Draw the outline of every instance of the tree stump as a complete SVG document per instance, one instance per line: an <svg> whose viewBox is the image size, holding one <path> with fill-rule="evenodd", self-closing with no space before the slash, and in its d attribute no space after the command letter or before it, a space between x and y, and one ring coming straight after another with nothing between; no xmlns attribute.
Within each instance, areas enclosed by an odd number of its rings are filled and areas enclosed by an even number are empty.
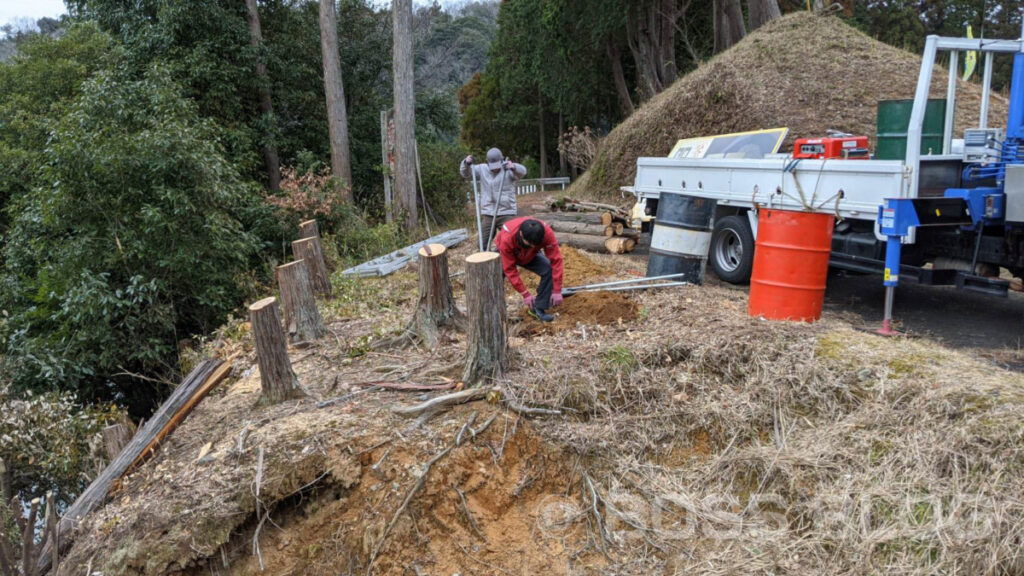
<svg viewBox="0 0 1024 576"><path fill-rule="evenodd" d="M311 220L304 221L299 224L299 239L312 238L320 238L317 221L313 219Z"/></svg>
<svg viewBox="0 0 1024 576"><path fill-rule="evenodd" d="M299 239L292 243L293 253L296 260L302 259L306 261L313 290L316 295L330 295L331 287L329 275L323 255L319 237Z"/></svg>
<svg viewBox="0 0 1024 576"><path fill-rule="evenodd" d="M274 404L303 395L290 362L287 351L286 337L281 325L276 298L268 297L249 306L250 319L255 342L261 381L261 402Z"/></svg>
<svg viewBox="0 0 1024 576"><path fill-rule="evenodd" d="M108 426L101 430L102 443L108 462L113 462L126 446L127 446L135 432L135 426L131 421L126 419L126 421Z"/></svg>
<svg viewBox="0 0 1024 576"><path fill-rule="evenodd" d="M296 261L277 267L276 272L281 298L281 306L284 318L285 330L292 342L313 341L323 336L326 332L319 314L313 292L309 271L306 260L296 260Z"/></svg>
<svg viewBox="0 0 1024 576"><path fill-rule="evenodd" d="M466 258L466 285L468 321L467 353L463 381L470 385L479 383L485 379L498 377L504 369L507 361L506 309L504 283L500 254L493 252L478 252Z"/></svg>
<svg viewBox="0 0 1024 576"><path fill-rule="evenodd" d="M460 328L464 328L465 316L456 306L449 277L447 250L443 244L430 244L419 249L419 303L409 330L413 334L425 345L432 348L437 345L439 328L450 325Z"/></svg>

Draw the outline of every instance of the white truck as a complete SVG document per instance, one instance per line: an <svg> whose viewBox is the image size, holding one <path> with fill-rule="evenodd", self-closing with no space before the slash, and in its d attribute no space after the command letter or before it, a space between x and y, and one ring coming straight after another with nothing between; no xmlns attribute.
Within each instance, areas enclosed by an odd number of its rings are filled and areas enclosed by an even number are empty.
<svg viewBox="0 0 1024 576"><path fill-rule="evenodd" d="M899 279L936 284L954 284L967 289L1005 296L1007 283L975 274L979 264L1001 266L1020 276L1024 269L1024 40L965 39L928 36L907 131L906 157L902 160L851 159L847 158L799 159L790 154L753 158L733 157L742 153L696 158L638 158L635 182L630 190L637 196L638 211L654 216L661 193L674 193L716 199L717 205L708 260L717 276L731 283L744 283L749 281L757 235L756 209L763 207L834 214L838 220L833 235L831 266L856 271L886 273L886 321L891 315L892 292ZM978 51L985 61L978 127L965 130L963 152L954 153L952 133L958 56L965 51ZM936 56L941 51L949 53L950 63L942 148L934 154L921 154L922 130ZM1000 54L1014 55L1009 114L1005 130L986 127L993 57ZM960 270L939 271L940 266L921 268L929 261ZM941 213L942 218L929 218L930 212Z"/></svg>

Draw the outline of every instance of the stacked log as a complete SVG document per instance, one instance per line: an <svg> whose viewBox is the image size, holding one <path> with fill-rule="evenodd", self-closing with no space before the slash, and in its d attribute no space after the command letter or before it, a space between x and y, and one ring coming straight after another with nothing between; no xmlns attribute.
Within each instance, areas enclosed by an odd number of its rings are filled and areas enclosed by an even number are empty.
<svg viewBox="0 0 1024 576"><path fill-rule="evenodd" d="M640 240L640 230L630 227L630 221L627 209L599 203L576 201L569 199L563 199L551 205L552 212L534 214L535 217L546 222L555 232L560 244L595 252L618 254L631 252Z"/></svg>

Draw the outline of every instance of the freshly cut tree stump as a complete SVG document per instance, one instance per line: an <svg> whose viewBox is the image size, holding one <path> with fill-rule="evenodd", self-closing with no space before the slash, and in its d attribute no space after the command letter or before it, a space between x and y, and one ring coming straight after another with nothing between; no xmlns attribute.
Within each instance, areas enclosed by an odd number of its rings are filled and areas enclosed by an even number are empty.
<svg viewBox="0 0 1024 576"><path fill-rule="evenodd" d="M329 275L322 251L319 237L299 239L292 243L293 253L296 260L302 259L306 261L314 293L318 295L330 295L331 287Z"/></svg>
<svg viewBox="0 0 1024 576"><path fill-rule="evenodd" d="M601 224L594 224L575 222L556 221L549 221L548 224L555 232L559 232L577 234L585 234L601 236L606 234L606 226Z"/></svg>
<svg viewBox="0 0 1024 576"><path fill-rule="evenodd" d="M304 221L299 224L299 239L312 238L320 238L317 221L313 219L311 220Z"/></svg>
<svg viewBox="0 0 1024 576"><path fill-rule="evenodd" d="M285 330L292 342L313 341L323 336L326 332L319 314L313 292L308 267L305 259L296 261L277 267L276 272L281 298L281 305L283 313Z"/></svg>
<svg viewBox="0 0 1024 576"><path fill-rule="evenodd" d="M470 385L478 384L486 379L499 377L506 366L508 353L506 325L507 315L503 277L500 254L493 252L479 252L466 257L465 287L467 298L468 324L467 353L463 381Z"/></svg>
<svg viewBox="0 0 1024 576"><path fill-rule="evenodd" d="M465 328L465 316L456 306L449 277L447 249L443 244L429 244L419 249L419 303L409 330L414 335L419 338L422 343L431 348L436 347L438 340L438 329L445 326L454 326L460 329Z"/></svg>
<svg viewBox="0 0 1024 576"><path fill-rule="evenodd" d="M276 298L268 297L249 306L250 319L255 342L261 381L261 402L272 404L303 396L288 356L286 338L281 325Z"/></svg>

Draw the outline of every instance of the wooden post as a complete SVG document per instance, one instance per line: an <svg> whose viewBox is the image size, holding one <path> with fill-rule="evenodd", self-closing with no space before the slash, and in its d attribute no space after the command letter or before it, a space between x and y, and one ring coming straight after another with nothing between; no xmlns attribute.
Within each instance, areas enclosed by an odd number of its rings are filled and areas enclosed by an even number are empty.
<svg viewBox="0 0 1024 576"><path fill-rule="evenodd" d="M306 261L313 290L315 294L329 296L331 292L331 285L319 237L298 239L292 243L293 253L296 260L302 259Z"/></svg>
<svg viewBox="0 0 1024 576"><path fill-rule="evenodd" d="M299 223L299 239L312 238L320 238L317 221L314 219Z"/></svg>
<svg viewBox="0 0 1024 576"><path fill-rule="evenodd" d="M291 366L287 351L286 337L281 325L276 298L268 297L249 306L250 320L255 341L258 363L260 371L262 393L261 402L273 404L304 395L299 387L297 378Z"/></svg>
<svg viewBox="0 0 1024 576"><path fill-rule="evenodd" d="M283 313L285 330L292 342L305 341L313 341L323 336L326 332L319 314L314 296L308 267L305 259L296 261L277 267L276 272L281 298L281 305Z"/></svg>
<svg viewBox="0 0 1024 576"><path fill-rule="evenodd" d="M493 252L479 252L466 257L466 286L468 317L467 353L463 380L470 385L476 384L488 378L495 378L501 375L507 363L506 307L503 275L500 254Z"/></svg>

